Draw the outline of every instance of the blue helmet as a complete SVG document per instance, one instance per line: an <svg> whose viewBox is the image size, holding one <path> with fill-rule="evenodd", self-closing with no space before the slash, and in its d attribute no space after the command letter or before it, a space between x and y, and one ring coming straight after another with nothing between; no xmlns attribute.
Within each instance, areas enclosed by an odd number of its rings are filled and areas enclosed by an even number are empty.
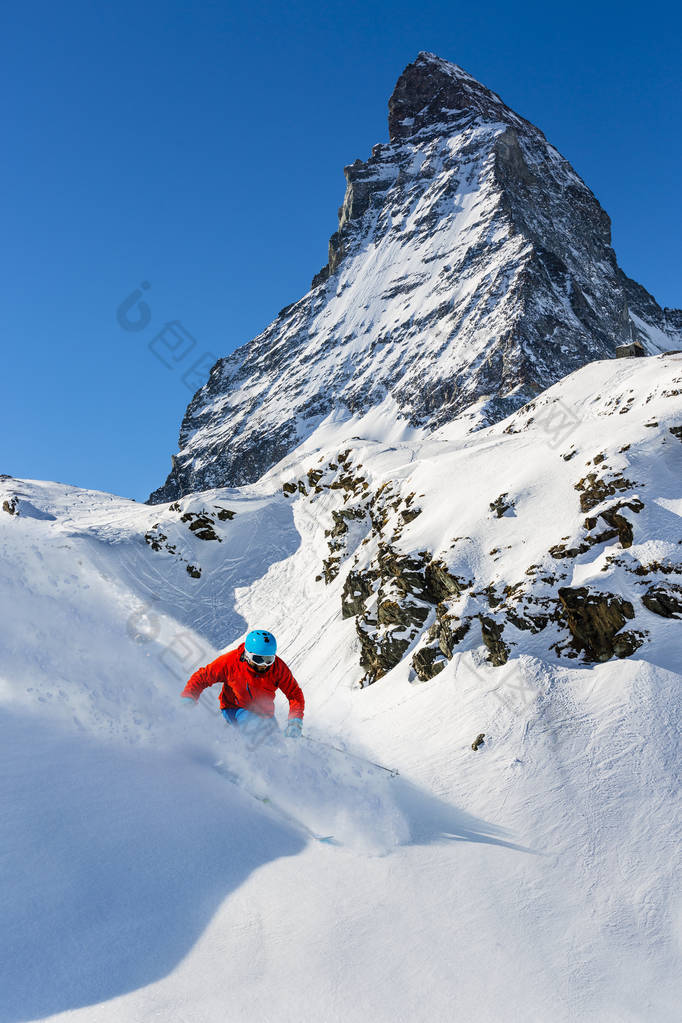
<svg viewBox="0 0 682 1023"><path fill-rule="evenodd" d="M273 634L266 630L253 630L248 633L245 642L245 658L252 667L259 671L267 670L275 661L277 646L276 640Z"/></svg>

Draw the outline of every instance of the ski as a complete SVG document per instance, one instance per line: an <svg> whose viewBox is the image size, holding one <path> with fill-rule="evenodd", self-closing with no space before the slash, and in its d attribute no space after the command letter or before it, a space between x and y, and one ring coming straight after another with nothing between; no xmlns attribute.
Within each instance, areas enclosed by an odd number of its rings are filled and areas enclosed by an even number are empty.
<svg viewBox="0 0 682 1023"><path fill-rule="evenodd" d="M360 762L368 766L384 771L391 777L398 777L399 773L398 769L390 768L340 747L334 745L312 737L303 735L302 738L304 742L312 743L335 751L347 757Z"/></svg>
<svg viewBox="0 0 682 1023"><path fill-rule="evenodd" d="M275 803L267 796L263 796L246 787L236 773L227 768L223 761L218 761L213 765L219 774L253 799L265 806L271 811L273 815L304 833L310 838L322 844L335 845L342 844L332 835L319 835L293 815Z"/></svg>

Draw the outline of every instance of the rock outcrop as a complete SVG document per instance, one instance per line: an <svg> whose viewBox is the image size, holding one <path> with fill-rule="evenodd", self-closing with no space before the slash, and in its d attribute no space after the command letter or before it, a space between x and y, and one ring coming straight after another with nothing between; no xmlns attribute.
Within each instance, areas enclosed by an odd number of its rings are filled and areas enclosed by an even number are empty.
<svg viewBox="0 0 682 1023"><path fill-rule="evenodd" d="M501 668L523 651L590 664L631 656L661 628L658 620L682 617L682 566L674 527L657 495L661 484L648 461L652 449L670 474L666 485L674 495L679 461L677 441L671 436L682 369L679 356L670 355L627 370L625 378L607 363L580 371L586 381L591 373L619 383L589 394L590 419L583 423L572 413L571 447L556 450L546 428L546 405L557 401L550 391L514 414L503 428L493 427L462 448L453 445L467 498L463 503L445 486L434 501L432 486L444 487L439 472L429 475L443 439L425 440L426 468L393 447L400 473L373 473L371 449L386 450L369 442L363 452L352 448L320 457L316 465L282 486L287 499L309 503L305 516L324 536L330 550L316 581L337 587L340 617L354 620L363 686L371 685L405 662L412 682L434 679L456 655L476 651L476 663ZM471 535L448 536L449 508L466 509L470 501L479 509L467 529L495 538L495 546L476 547ZM498 483L506 470L505 459L492 454L497 443L514 448L519 433L518 479L506 477L502 494ZM550 457L529 489L525 463L529 450L540 456L549 440ZM477 464L484 486L459 456L480 447ZM522 554L527 544L536 546L530 566ZM425 547L424 536L441 537L440 546ZM539 531L547 544L539 551L533 536ZM563 498L550 497L560 478ZM657 383L636 387L639 375ZM460 476L452 475L455 493ZM429 531L427 521L440 523Z"/></svg>
<svg viewBox="0 0 682 1023"><path fill-rule="evenodd" d="M682 585L672 584L661 584L650 587L642 597L642 602L647 609L664 618L682 618Z"/></svg>
<svg viewBox="0 0 682 1023"><path fill-rule="evenodd" d="M626 623L636 617L632 603L617 596L603 593L592 593L585 587L573 588L565 587L559 589L558 594L566 616L567 623L577 649L583 652L587 660L601 662L609 660L614 656L621 657L629 656L641 645L642 639L633 633L621 631Z"/></svg>

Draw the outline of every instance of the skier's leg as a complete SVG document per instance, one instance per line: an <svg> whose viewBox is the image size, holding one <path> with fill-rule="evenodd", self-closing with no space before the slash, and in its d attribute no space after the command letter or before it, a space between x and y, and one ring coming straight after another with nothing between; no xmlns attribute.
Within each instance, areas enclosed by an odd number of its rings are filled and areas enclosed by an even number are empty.
<svg viewBox="0 0 682 1023"><path fill-rule="evenodd" d="M248 741L251 746L256 746L264 742L273 740L279 731L277 723L275 718L256 714L244 708L238 708L235 712L235 723Z"/></svg>

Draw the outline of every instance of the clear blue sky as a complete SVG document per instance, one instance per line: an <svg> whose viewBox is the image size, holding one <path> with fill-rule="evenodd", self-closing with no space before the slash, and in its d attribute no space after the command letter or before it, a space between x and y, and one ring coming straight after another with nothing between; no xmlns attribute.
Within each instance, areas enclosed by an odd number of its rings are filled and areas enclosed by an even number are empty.
<svg viewBox="0 0 682 1023"><path fill-rule="evenodd" d="M284 305L299 298L323 263L344 190L343 167L387 137L387 101L400 71L424 48L460 64L543 130L588 183L612 218L614 244L621 266L666 305L682 307L680 168L682 164L681 14L672 2L562 4L421 0L270 3L222 2L71 2L4 5L0 39L3 157L1 162L3 299L0 472L102 489L143 500L166 476L189 393L180 369L166 368L147 345L168 321L178 320L197 343L182 369L207 352L222 356L261 331ZM123 331L116 322L116 308L144 280L151 320L141 331Z"/></svg>

